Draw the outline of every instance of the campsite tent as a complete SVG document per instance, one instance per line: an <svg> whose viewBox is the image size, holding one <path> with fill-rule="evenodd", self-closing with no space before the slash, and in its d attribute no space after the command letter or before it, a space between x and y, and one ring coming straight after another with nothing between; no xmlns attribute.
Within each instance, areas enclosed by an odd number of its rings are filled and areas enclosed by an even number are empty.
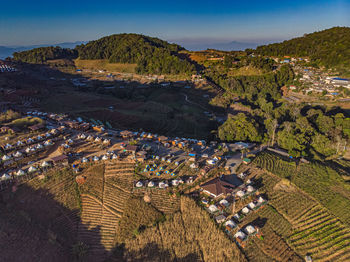
<svg viewBox="0 0 350 262"><path fill-rule="evenodd" d="M17 176L19 176L25 175L25 172L24 171L20 169L20 171L19 169L16 173Z"/></svg>
<svg viewBox="0 0 350 262"><path fill-rule="evenodd" d="M136 184L136 188L137 187L139 188L143 186L143 183L140 181L139 180Z"/></svg>
<svg viewBox="0 0 350 262"><path fill-rule="evenodd" d="M247 225L244 230L248 235L256 233L256 229L251 225Z"/></svg>
<svg viewBox="0 0 350 262"><path fill-rule="evenodd" d="M29 173L32 173L37 171L37 169L35 167L31 166L30 166L28 170Z"/></svg>
<svg viewBox="0 0 350 262"><path fill-rule="evenodd" d="M11 159L11 157L7 155L4 155L2 158L3 161L6 161Z"/></svg>

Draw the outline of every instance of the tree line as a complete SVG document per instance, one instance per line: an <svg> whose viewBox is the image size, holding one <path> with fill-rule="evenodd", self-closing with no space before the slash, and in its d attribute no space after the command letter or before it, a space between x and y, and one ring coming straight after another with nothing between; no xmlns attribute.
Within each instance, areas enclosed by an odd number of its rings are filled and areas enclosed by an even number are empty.
<svg viewBox="0 0 350 262"><path fill-rule="evenodd" d="M245 50L249 53L254 53L267 56L273 56L280 57L285 56L308 57L310 58L312 63L319 66L324 66L328 68L336 66L346 67L350 67L350 27L335 27L329 29L304 35L304 36L285 41L281 43L276 43L257 47L257 50Z"/></svg>
<svg viewBox="0 0 350 262"><path fill-rule="evenodd" d="M27 63L35 63L42 64L49 60L65 58L72 59L76 58L93 60L96 59L106 59L111 63L128 63L137 64L136 72L142 74L190 74L195 72L195 65L188 60L180 58L179 51L184 50L184 48L178 45L169 43L160 39L136 34L114 34L116 35L107 36L97 40L89 42L78 46L74 49L69 49L57 47L43 47L21 52L14 53L13 59Z"/></svg>

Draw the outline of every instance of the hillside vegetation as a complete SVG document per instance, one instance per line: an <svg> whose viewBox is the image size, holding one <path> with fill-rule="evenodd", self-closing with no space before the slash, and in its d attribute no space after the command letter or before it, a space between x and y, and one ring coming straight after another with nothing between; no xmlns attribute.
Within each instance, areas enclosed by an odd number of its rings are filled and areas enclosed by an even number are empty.
<svg viewBox="0 0 350 262"><path fill-rule="evenodd" d="M180 50L184 49L178 45L169 43L160 39L136 34L116 34L110 36L104 37L98 40L87 43L76 47L79 55L80 59L107 59L111 63L135 63L139 66L136 69L138 73L177 74L182 73L189 73L194 71L194 65L187 61L180 59L177 55Z"/></svg>
<svg viewBox="0 0 350 262"><path fill-rule="evenodd" d="M309 57L314 64L321 66L331 67L334 66L343 66L350 67L350 27L335 27L329 29L304 35L304 36L285 41L284 42L260 46L256 49L256 53L269 56L285 56L285 55L301 57Z"/></svg>
<svg viewBox="0 0 350 262"><path fill-rule="evenodd" d="M134 239L126 240L124 257L128 261L246 261L246 259L240 251L235 243L232 243L218 227L213 222L207 212L198 207L194 201L187 197L181 197L181 212L175 213L174 216L165 222L160 224L155 228L151 228L147 229L141 234Z"/></svg>
<svg viewBox="0 0 350 262"><path fill-rule="evenodd" d="M68 59L75 58L77 54L76 50L72 50L67 48L55 47L51 46L49 47L44 47L36 48L26 51L19 52L15 52L13 55L13 59L17 61L19 61L27 63L31 63L40 64L45 62L49 60L62 59Z"/></svg>
<svg viewBox="0 0 350 262"><path fill-rule="evenodd" d="M195 65L188 61L179 57L179 51L184 50L181 46L164 41L157 38L142 35L132 34L117 34L104 37L100 39L83 44L78 46L74 49L70 49L52 46L36 48L26 51L13 53L13 60L29 63L41 64L54 59L74 59L79 57L82 60L104 60L114 64L137 64L136 72L142 74L189 74L195 71ZM109 66L105 65L106 69Z"/></svg>

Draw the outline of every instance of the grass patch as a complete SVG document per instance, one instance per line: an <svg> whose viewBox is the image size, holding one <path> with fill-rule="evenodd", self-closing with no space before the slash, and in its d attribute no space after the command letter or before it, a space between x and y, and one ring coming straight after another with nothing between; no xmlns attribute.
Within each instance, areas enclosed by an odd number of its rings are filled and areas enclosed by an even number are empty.
<svg viewBox="0 0 350 262"><path fill-rule="evenodd" d="M76 68L84 69L105 70L112 72L133 73L135 73L136 64L132 64L114 63L109 63L108 60L104 59L92 60L86 60L76 59L77 60L74 60Z"/></svg>

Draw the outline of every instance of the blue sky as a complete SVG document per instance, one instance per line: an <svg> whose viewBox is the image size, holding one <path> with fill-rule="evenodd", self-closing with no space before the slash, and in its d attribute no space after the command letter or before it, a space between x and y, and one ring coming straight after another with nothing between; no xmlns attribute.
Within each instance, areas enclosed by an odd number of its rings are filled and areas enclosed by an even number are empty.
<svg viewBox="0 0 350 262"><path fill-rule="evenodd" d="M224 0L208 1L175 0L171 1L148 1L144 0L122 1L115 0L93 1L87 0L83 1L25 0L20 0L0 1L0 45L29 45L92 40L109 34L129 32L146 34L175 42L194 42L198 41L225 42L233 40L247 42L268 42L286 39L335 26L350 26L350 0L313 0L245 1Z"/></svg>

